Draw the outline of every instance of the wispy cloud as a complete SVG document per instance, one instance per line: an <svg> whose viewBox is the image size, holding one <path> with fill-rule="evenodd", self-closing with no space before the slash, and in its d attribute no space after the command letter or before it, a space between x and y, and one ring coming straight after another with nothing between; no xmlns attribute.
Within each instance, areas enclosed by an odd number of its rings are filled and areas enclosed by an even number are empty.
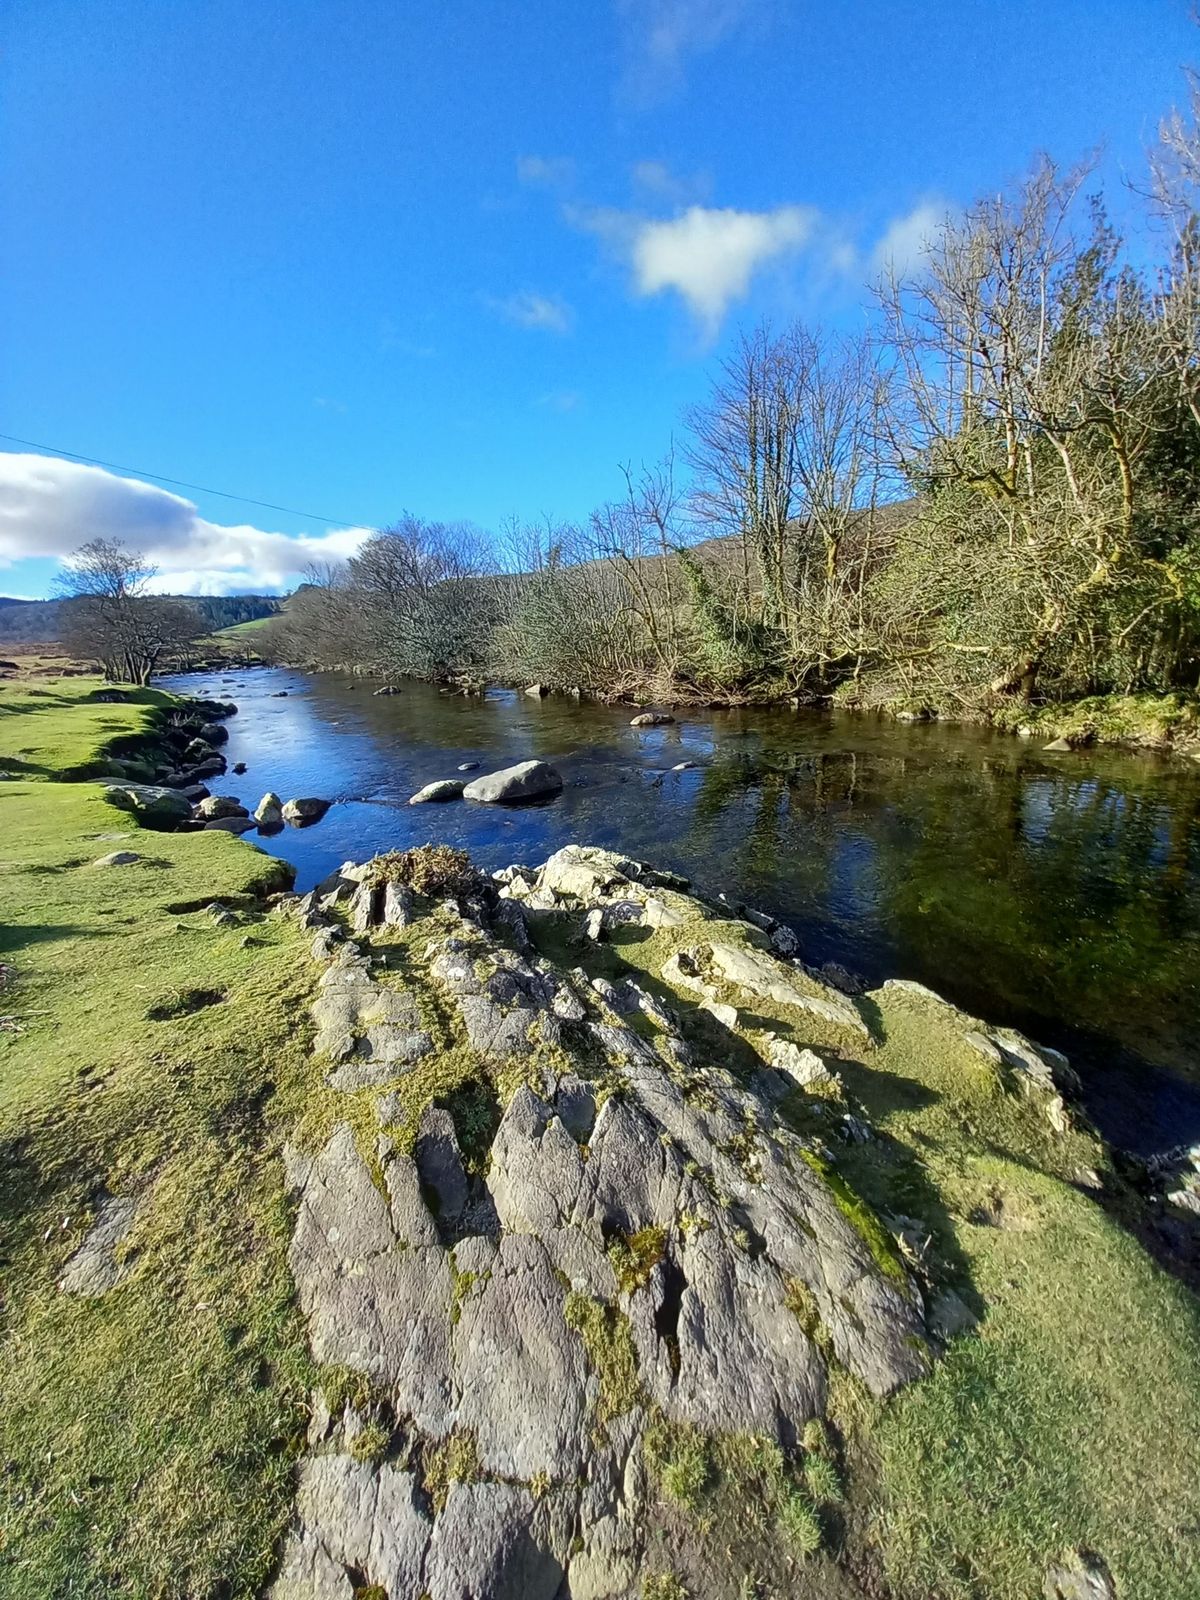
<svg viewBox="0 0 1200 1600"><path fill-rule="evenodd" d="M733 307L750 296L758 280L772 272L781 303L858 296L890 266L902 274L916 270L951 207L930 198L886 223L874 244L861 242L845 219L796 202L761 211L689 204L668 217L654 217L641 210L567 203L562 214L569 225L597 237L625 270L632 295L644 299L672 293L681 299L709 341ZM672 175L659 163L646 162L635 169L644 189L667 185Z"/></svg>
<svg viewBox="0 0 1200 1600"><path fill-rule="evenodd" d="M683 176L675 173L665 161L648 159L635 162L629 173L635 194L650 203L677 206L705 201L711 190L711 179L705 174Z"/></svg>
<svg viewBox="0 0 1200 1600"><path fill-rule="evenodd" d="M341 414L345 414L348 408L344 402L330 397L320 396L313 398L313 404L316 408Z"/></svg>
<svg viewBox="0 0 1200 1600"><path fill-rule="evenodd" d="M538 407L565 413L577 410L582 403L582 395L576 390L553 390L540 395L534 403Z"/></svg>
<svg viewBox="0 0 1200 1600"><path fill-rule="evenodd" d="M936 238L951 209L946 203L927 199L891 222L871 252L870 263L876 274L894 272L899 278L918 270L928 253L931 242Z"/></svg>
<svg viewBox="0 0 1200 1600"><path fill-rule="evenodd" d="M576 167L573 158L563 156L551 157L531 154L517 157L517 177L522 184L533 187L562 188L568 187L574 180Z"/></svg>
<svg viewBox="0 0 1200 1600"><path fill-rule="evenodd" d="M761 0L615 0L620 28L623 64L619 88L620 97L629 104L644 109L660 103L683 88L690 59L712 51L761 12Z"/></svg>
<svg viewBox="0 0 1200 1600"><path fill-rule="evenodd" d="M573 325L573 314L570 307L559 298L530 292L522 292L503 298L485 297L485 302L493 312L518 326L531 330L552 332L561 335L568 333Z"/></svg>
<svg viewBox="0 0 1200 1600"><path fill-rule="evenodd" d="M0 453L0 569L30 558L64 558L92 538L118 539L143 553L160 571L152 586L160 592L228 593L282 589L298 581L309 565L346 560L371 535L369 528L346 528L292 536L243 525L222 525L203 519L194 503L165 489L90 466L34 454Z"/></svg>

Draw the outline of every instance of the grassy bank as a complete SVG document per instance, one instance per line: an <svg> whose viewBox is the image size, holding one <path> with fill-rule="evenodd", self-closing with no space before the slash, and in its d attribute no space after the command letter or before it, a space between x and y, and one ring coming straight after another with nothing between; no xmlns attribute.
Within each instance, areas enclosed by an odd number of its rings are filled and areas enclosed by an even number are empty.
<svg viewBox="0 0 1200 1600"><path fill-rule="evenodd" d="M53 782L61 771L101 760L114 743L147 738L164 697L149 693L118 706L88 700L96 684L75 679L0 690L0 769L30 774L0 783L0 961L4 962L0 1041L0 1593L26 1600L65 1596L253 1594L267 1576L292 1500L291 1464L304 1423L307 1375L304 1339L293 1310L272 1093L305 1058L294 1020L309 970L292 924L248 913L221 927L201 908L216 898L235 903L278 881L278 865L226 835L145 833L103 801L98 784ZM137 1221L120 1248L129 1272L117 1292L95 1299L59 1292L58 1279L107 1194L141 1198ZM90 864L115 848L140 853L137 864L111 869Z"/></svg>

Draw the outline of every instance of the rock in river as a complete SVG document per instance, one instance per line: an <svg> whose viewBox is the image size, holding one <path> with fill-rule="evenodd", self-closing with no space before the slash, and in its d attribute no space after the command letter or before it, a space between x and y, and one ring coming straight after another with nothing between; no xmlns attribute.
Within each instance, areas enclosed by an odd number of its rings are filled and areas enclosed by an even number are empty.
<svg viewBox="0 0 1200 1600"><path fill-rule="evenodd" d="M228 796L211 795L197 803L194 814L198 818L206 822L232 818L247 818L249 814L247 810L235 797Z"/></svg>
<svg viewBox="0 0 1200 1600"><path fill-rule="evenodd" d="M464 798L485 803L500 803L520 801L558 792L563 788L563 781L556 769L541 760L530 760L483 776L468 783L463 790Z"/></svg>
<svg viewBox="0 0 1200 1600"><path fill-rule="evenodd" d="M674 723L675 719L670 713L647 711L636 715L631 721L630 726L635 728L665 725Z"/></svg>
<svg viewBox="0 0 1200 1600"><path fill-rule="evenodd" d="M332 802L321 798L311 797L292 798L282 806L282 816L284 820L295 825L306 825L320 820L330 808Z"/></svg>
<svg viewBox="0 0 1200 1600"><path fill-rule="evenodd" d="M460 798L464 790L464 781L455 779L443 779L431 782L425 785L410 797L409 804L413 805L422 803L447 801Z"/></svg>
<svg viewBox="0 0 1200 1600"><path fill-rule="evenodd" d="M259 824L266 827L277 827L281 825L283 820L282 803L278 795L273 792L267 792L263 796L255 810L254 815Z"/></svg>

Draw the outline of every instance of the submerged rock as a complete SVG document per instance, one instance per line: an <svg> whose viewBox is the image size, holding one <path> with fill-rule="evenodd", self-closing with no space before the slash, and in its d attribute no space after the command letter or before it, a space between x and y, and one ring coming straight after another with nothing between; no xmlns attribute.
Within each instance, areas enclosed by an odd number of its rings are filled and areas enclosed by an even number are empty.
<svg viewBox="0 0 1200 1600"><path fill-rule="evenodd" d="M636 728L649 727L673 724L675 720L674 716L669 713L654 711L645 711L631 719L630 726Z"/></svg>

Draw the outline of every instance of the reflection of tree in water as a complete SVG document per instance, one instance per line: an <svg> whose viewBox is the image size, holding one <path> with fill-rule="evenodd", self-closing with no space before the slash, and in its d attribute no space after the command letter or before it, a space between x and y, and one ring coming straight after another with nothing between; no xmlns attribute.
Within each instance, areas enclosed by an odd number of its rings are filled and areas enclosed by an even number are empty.
<svg viewBox="0 0 1200 1600"><path fill-rule="evenodd" d="M1200 788L1189 774L1173 780L1159 768L1065 772L1042 764L1022 750L942 749L909 753L726 748L703 772L678 852L696 878L761 904L799 926L814 959L834 954L867 967L875 978L898 970L923 979L986 1015L1107 1032L1152 1060L1186 1063L1200 1016Z"/></svg>
<svg viewBox="0 0 1200 1600"><path fill-rule="evenodd" d="M1200 797L1192 783L1175 790L1118 787L1094 775L1078 778L1012 764L990 766L984 783L929 782L905 793L903 832L879 834L880 911L918 974L933 982L952 983L963 999L994 1008L999 995L1015 1015L1051 1019L1111 1033L1152 1058L1185 1061L1190 1052L1185 1042L1200 1017L1197 959L1200 948L1200 908L1197 904L1197 831Z"/></svg>

